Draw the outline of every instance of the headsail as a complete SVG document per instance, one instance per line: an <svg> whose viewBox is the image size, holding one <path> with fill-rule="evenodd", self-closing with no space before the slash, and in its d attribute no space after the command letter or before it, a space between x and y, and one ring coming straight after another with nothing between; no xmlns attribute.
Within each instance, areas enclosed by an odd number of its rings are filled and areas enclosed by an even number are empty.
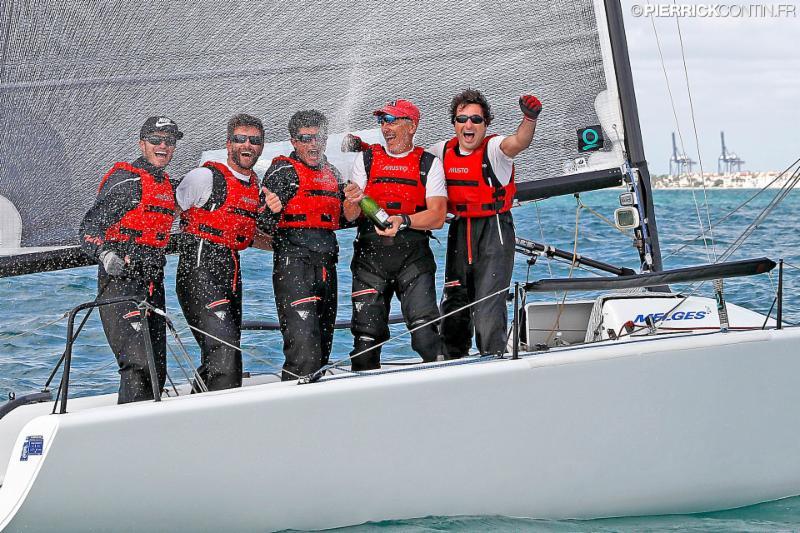
<svg viewBox="0 0 800 533"><path fill-rule="evenodd" d="M623 118L606 6L602 0L560 0L522 5L518 3L446 0L424 4L403 0L385 7L333 0L300 6L263 2L237 7L205 0L188 3L111 1L80 3L63 0L8 0L0 10L0 195L12 203L22 219L21 247L75 246L80 218L92 202L100 178L113 161L135 158L138 129L145 117L163 112L176 120L186 133L168 170L177 178L197 163L202 151L223 146L227 118L237 112L248 112L264 119L268 141L285 140L287 119L298 109L317 108L329 115L334 133L375 127L371 111L386 100L403 96L420 106L423 115L416 141L425 146L453 135L447 112L451 96L465 87L479 88L490 99L496 119L489 131L512 132L520 119L517 96L532 91L545 105L533 149L517 158L519 197L536 198L619 184L628 124Z"/></svg>

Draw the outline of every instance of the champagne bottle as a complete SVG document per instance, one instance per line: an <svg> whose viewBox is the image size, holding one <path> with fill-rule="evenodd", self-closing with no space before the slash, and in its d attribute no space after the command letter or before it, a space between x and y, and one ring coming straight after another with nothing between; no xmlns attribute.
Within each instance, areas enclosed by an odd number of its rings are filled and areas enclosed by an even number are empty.
<svg viewBox="0 0 800 533"><path fill-rule="evenodd" d="M383 230L390 228L392 224L388 221L389 217L388 213L373 199L365 195L363 199L359 203L362 213L366 216L373 222L375 226Z"/></svg>

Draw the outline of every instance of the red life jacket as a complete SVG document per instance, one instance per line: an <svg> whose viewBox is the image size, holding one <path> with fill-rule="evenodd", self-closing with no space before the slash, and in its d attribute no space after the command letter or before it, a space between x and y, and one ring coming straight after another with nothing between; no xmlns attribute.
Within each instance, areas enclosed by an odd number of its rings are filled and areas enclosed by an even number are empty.
<svg viewBox="0 0 800 533"><path fill-rule="evenodd" d="M272 164L282 161L291 163L299 177L299 187L295 195L284 207L278 227L283 228L317 228L333 230L338 229L342 206L339 196L339 186L337 176L328 164L320 169L313 169L299 161L283 156L279 156L273 159Z"/></svg>
<svg viewBox="0 0 800 533"><path fill-rule="evenodd" d="M170 231L175 215L175 206L174 191L168 175L164 172L164 178L160 183L147 171L124 162L117 162L104 176L98 188L99 192L111 174L118 170L124 170L139 176L142 190L141 199L138 205L124 214L119 221L107 229L105 236L105 241L116 242L125 242L132 241L137 244L158 248L166 247L169 241Z"/></svg>
<svg viewBox="0 0 800 533"><path fill-rule="evenodd" d="M259 202L259 189L256 175L251 169L249 185L244 183L233 175L229 168L222 163L207 161L203 166L221 174L225 178L226 188L225 201L219 206L210 210L194 206L182 213L183 230L214 243L223 245L233 250L242 250L250 246L255 234Z"/></svg>
<svg viewBox="0 0 800 533"><path fill-rule="evenodd" d="M428 154L420 147L416 147L406 156L400 158L389 156L381 145L372 145L364 153L364 160L367 177L367 182L364 193L372 198L390 215L405 214L410 215L427 209L425 186L428 172L435 156Z"/></svg>
<svg viewBox="0 0 800 533"><path fill-rule="evenodd" d="M487 147L491 135L486 137L478 148L469 155L462 155L457 151L459 139L453 138L445 144L442 158L448 193L448 212L466 218L490 216L510 210L516 191L513 166L511 177L508 184L504 186L499 182L490 164Z"/></svg>

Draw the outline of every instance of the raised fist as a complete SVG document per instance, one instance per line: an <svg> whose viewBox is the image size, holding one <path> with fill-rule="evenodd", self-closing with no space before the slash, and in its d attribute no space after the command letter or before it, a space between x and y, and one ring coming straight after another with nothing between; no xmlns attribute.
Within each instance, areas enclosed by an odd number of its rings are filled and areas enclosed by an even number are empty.
<svg viewBox="0 0 800 533"><path fill-rule="evenodd" d="M532 95L524 95L520 97L519 102L520 107L526 119L533 120L537 119L542 109L542 105L538 98Z"/></svg>

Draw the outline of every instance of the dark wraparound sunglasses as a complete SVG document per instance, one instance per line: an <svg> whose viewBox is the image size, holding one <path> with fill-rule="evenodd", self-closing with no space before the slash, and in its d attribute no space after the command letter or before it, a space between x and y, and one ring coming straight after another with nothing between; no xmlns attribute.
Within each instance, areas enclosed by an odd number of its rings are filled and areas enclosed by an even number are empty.
<svg viewBox="0 0 800 533"><path fill-rule="evenodd" d="M263 145L263 138L260 136L249 136L241 134L234 134L229 137L230 141L237 144L243 144L249 140L251 145Z"/></svg>
<svg viewBox="0 0 800 533"><path fill-rule="evenodd" d="M299 134L294 136L294 140L303 143L309 143L313 141L317 141L322 142L328 138L324 135L318 134Z"/></svg>
<svg viewBox="0 0 800 533"><path fill-rule="evenodd" d="M164 136L150 135L145 137L145 140L152 145L157 146L163 143L167 146L176 146L177 141L175 137L169 136Z"/></svg>
<svg viewBox="0 0 800 533"><path fill-rule="evenodd" d="M466 123L469 119L474 124L480 124L484 122L484 118L479 115L458 115L455 117L455 121L462 124Z"/></svg>
<svg viewBox="0 0 800 533"><path fill-rule="evenodd" d="M377 120L380 125L386 123L391 124L399 120L412 120L408 117L397 117L393 115L389 114L378 115Z"/></svg>

